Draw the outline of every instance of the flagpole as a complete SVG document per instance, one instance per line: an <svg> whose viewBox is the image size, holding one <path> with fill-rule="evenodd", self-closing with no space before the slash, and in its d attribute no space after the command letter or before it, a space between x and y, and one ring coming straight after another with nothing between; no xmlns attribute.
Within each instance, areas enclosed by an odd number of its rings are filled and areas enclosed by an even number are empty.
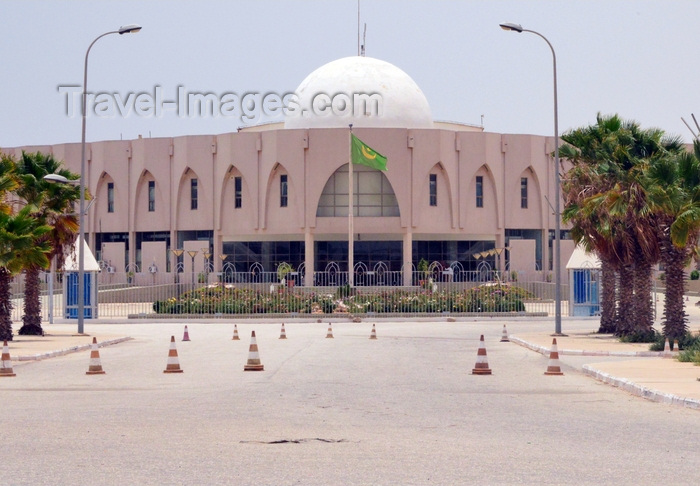
<svg viewBox="0 0 700 486"><path fill-rule="evenodd" d="M352 149L352 130L353 124L349 124L349 172L349 180L348 187L349 191L348 214L348 283L350 287L354 287L354 239L353 216L353 172Z"/></svg>

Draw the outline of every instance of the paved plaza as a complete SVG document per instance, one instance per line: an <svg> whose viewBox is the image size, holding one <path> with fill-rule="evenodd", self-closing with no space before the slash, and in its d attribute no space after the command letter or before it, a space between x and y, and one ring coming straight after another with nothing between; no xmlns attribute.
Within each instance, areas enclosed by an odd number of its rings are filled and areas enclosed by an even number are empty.
<svg viewBox="0 0 700 486"><path fill-rule="evenodd" d="M371 323L335 322L332 339L326 339L327 323L286 323L287 340L279 340L280 324L238 321L239 341L232 340L233 322L188 323L190 342L182 342L183 323L86 324L86 331L100 341L129 336L133 339L99 349L105 375L86 376L90 352L84 351L39 361L12 361L16 377L0 379L5 466L2 473L5 484L181 484L302 485L555 484L696 484L698 434L700 411L648 401L580 373L581 362L592 357L560 356L565 376L544 376L549 358L514 343L500 343L504 322L512 335L549 332L553 322L528 320L444 322L377 322L377 340L369 340ZM251 331L255 330L264 372L245 372ZM491 376L473 376L480 334L484 334ZM164 374L171 335L175 336L182 374ZM595 322L564 320L565 331L584 331ZM54 324L47 331L68 336L74 325ZM32 344L19 341L11 346L21 354ZM592 360L614 363L625 359L611 356Z"/></svg>

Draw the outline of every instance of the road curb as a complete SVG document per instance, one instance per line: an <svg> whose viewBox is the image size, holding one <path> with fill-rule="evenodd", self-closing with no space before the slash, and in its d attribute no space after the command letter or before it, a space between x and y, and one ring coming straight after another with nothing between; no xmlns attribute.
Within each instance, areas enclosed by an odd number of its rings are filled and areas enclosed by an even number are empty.
<svg viewBox="0 0 700 486"><path fill-rule="evenodd" d="M15 357L12 357L12 361L33 361L42 360L55 357L62 356L76 352L88 350L91 348L91 343L83 345L75 346L69 348L43 353L32 355L23 355ZM103 347L116 344L130 340L134 338L126 336L126 337L119 338L103 341L98 343L98 347Z"/></svg>
<svg viewBox="0 0 700 486"><path fill-rule="evenodd" d="M585 363L581 368L583 373L596 379L606 384L614 386L626 391L631 394L656 402L670 404L700 410L700 400L678 396L673 394L665 393L642 386L628 379L614 376L596 369ZM607 356L630 357L664 357L663 352L654 352L650 351L636 352L619 352L597 351L573 350L559 350L559 354L563 354L577 356ZM514 336L510 336L510 340L526 348L544 355L549 355L550 349L545 347L534 344Z"/></svg>
<svg viewBox="0 0 700 486"><path fill-rule="evenodd" d="M665 393L639 385L627 379L613 376L609 374L593 368L589 365L583 365L582 369L584 373L604 383L609 384L622 389L634 395L656 402L664 403L681 406L697 410L700 410L700 400L678 396L673 394Z"/></svg>
<svg viewBox="0 0 700 486"><path fill-rule="evenodd" d="M663 357L663 351L596 351L563 349L559 349L559 355L586 356L605 356L628 357ZM541 354L548 356L551 348L537 345L526 341L520 338L514 336L510 336L510 340L515 343ZM671 356L677 356L678 352L672 352Z"/></svg>

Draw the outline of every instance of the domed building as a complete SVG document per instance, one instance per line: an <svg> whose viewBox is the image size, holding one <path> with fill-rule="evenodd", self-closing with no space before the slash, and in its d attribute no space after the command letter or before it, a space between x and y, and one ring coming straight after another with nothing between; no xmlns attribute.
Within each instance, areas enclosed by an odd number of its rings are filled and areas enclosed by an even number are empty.
<svg viewBox="0 0 700 486"><path fill-rule="evenodd" d="M283 261L294 270L286 277L299 285L337 285L348 281L350 124L354 135L388 159L386 172L361 165L353 165L353 282L357 285L416 285L415 270L422 259L433 264L431 270L455 280L469 280L478 269L506 269L544 278L551 270L555 220L546 200L553 201L554 186L552 137L487 133L480 126L434 121L425 95L409 75L390 63L367 57L348 57L331 62L310 73L287 102L284 122L248 127L226 134L95 142L87 145L87 186L96 199L87 216L87 241L99 260L118 276L131 271L149 277L148 268L166 276L178 271L212 271L233 279L273 275ZM80 172L80 143L3 150L19 154L21 150L50 152L75 172ZM566 262L574 246L567 240L562 242L562 261Z"/></svg>

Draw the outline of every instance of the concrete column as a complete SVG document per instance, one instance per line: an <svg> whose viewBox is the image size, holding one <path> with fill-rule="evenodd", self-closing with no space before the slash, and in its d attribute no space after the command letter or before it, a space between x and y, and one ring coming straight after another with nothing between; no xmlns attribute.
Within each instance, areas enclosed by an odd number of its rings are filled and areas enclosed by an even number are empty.
<svg viewBox="0 0 700 486"><path fill-rule="evenodd" d="M412 286L412 265L411 267L412 259L412 234L409 230L404 234L403 241L403 286Z"/></svg>
<svg viewBox="0 0 700 486"><path fill-rule="evenodd" d="M315 243L314 235L307 229L305 233L305 280L303 283L304 286L313 286L314 281L315 259L314 243Z"/></svg>

